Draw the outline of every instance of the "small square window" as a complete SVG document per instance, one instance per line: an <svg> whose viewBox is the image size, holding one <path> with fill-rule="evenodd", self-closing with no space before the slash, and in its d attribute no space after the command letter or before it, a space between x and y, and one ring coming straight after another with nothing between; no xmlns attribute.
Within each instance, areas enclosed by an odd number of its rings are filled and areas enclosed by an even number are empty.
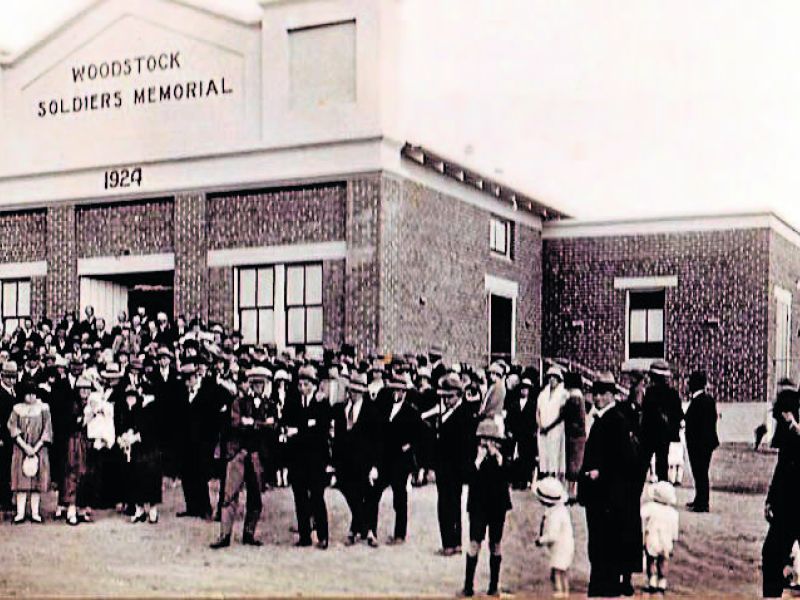
<svg viewBox="0 0 800 600"><path fill-rule="evenodd" d="M490 223L490 250L495 254L511 258L511 222L496 217L492 217Z"/></svg>
<svg viewBox="0 0 800 600"><path fill-rule="evenodd" d="M627 315L628 347L628 358L633 359L649 359L664 358L664 329L665 289L653 290L629 291L629 311Z"/></svg>

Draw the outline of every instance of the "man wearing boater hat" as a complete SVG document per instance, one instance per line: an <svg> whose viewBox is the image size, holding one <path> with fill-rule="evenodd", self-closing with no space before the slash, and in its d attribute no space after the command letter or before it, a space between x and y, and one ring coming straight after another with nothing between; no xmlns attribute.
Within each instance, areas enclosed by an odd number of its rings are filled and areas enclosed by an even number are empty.
<svg viewBox="0 0 800 600"><path fill-rule="evenodd" d="M227 462L224 493L224 500L222 504L220 538L209 546L214 549L230 546L235 511L242 488L246 489L247 499L242 544L260 546L261 542L255 539L255 530L262 511L261 491L264 483L264 469L267 438L266 431L277 426L274 407L265 391L267 380L271 378L271 373L266 367L256 366L247 371L248 393L240 394L233 400L230 413L230 426L227 432L224 451Z"/></svg>
<svg viewBox="0 0 800 600"><path fill-rule="evenodd" d="M646 390L642 405L642 442L644 446L646 463L648 464L655 453L657 479L661 481L668 480L668 455L670 443L679 441L680 426L684 416L679 395L670 383L672 373L668 363L663 360L657 360L652 363L649 371L652 382L651 386Z"/></svg>
<svg viewBox="0 0 800 600"><path fill-rule="evenodd" d="M593 385L592 392L595 408L595 418L586 444L578 493L579 502L585 507L588 533L588 555L591 567L588 591L589 597L615 597L621 595L633 595L630 579L631 573L642 569L642 533L639 507L641 486L639 481L641 459L636 445L632 440L629 424L624 414L615 404L616 385L612 373L601 373Z"/></svg>

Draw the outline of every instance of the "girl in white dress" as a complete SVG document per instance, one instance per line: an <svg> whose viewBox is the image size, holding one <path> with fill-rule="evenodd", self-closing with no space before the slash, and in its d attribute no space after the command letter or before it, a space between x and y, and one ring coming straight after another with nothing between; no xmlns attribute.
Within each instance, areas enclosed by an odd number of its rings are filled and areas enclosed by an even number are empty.
<svg viewBox="0 0 800 600"><path fill-rule="evenodd" d="M539 538L534 542L538 546L547 548L549 552L549 563L554 592L554 597L567 597L569 593L569 583L568 572L574 557L574 535L569 510L566 505L567 495L563 486L556 478L548 477L538 481L536 488L536 495L539 500L546 508L541 524Z"/></svg>

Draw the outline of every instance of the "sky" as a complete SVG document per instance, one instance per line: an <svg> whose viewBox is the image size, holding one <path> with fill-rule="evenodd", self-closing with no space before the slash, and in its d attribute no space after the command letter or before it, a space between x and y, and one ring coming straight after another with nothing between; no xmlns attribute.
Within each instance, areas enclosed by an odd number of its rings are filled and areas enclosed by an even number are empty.
<svg viewBox="0 0 800 600"><path fill-rule="evenodd" d="M579 218L593 219L748 212L772 209L800 229L800 136L800 3L793 0L454 0L391 0L401 5L403 51L402 88L404 111L400 118L406 138L515 187L541 201ZM18 49L46 31L85 0L0 0L0 48ZM226 0L252 8L253 0Z"/></svg>

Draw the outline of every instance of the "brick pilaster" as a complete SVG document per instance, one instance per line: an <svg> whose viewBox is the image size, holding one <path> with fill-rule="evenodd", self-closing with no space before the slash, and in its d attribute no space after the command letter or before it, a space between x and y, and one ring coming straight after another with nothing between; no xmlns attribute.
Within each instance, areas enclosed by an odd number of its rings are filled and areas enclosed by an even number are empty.
<svg viewBox="0 0 800 600"><path fill-rule="evenodd" d="M79 309L79 284L77 270L77 253L75 223L75 206L70 204L48 207L46 226L46 257L48 265L45 288L45 303L47 315L56 320L61 318L66 311Z"/></svg>
<svg viewBox="0 0 800 600"><path fill-rule="evenodd" d="M174 242L175 252L174 305L175 315L183 314L188 318L199 315L204 319L208 319L208 286L206 216L207 201L205 193L188 193L176 195L174 208L175 234Z"/></svg>

